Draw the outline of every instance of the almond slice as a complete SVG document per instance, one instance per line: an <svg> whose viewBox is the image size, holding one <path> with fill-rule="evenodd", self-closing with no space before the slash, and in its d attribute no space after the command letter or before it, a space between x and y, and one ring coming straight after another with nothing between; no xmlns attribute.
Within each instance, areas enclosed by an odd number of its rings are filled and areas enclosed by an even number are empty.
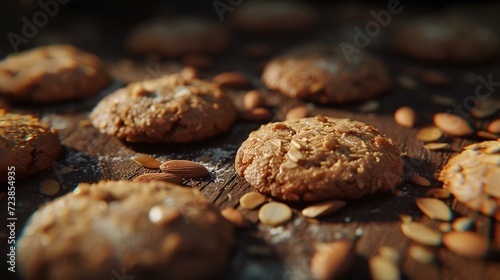
<svg viewBox="0 0 500 280"><path fill-rule="evenodd" d="M426 215L430 218L445 221L451 221L453 217L453 214L450 207L442 201L438 199L434 198L417 198L416 203L419 209Z"/></svg>
<svg viewBox="0 0 500 280"><path fill-rule="evenodd" d="M452 224L453 229L460 232L469 230L473 228L473 219L469 217L461 217L456 219L455 219Z"/></svg>
<svg viewBox="0 0 500 280"><path fill-rule="evenodd" d="M472 258L480 258L486 255L488 248L488 244L487 240L483 237L476 233L466 231L464 232L451 232L444 235L443 240L444 245L451 251L458 255L465 257Z"/></svg>
<svg viewBox="0 0 500 280"><path fill-rule="evenodd" d="M60 185L58 181L52 179L49 179L41 181L39 190L41 194L47 195L48 196L52 196L56 195L59 191L60 189Z"/></svg>
<svg viewBox="0 0 500 280"><path fill-rule="evenodd" d="M447 199L451 197L451 193L448 190L444 189L437 188L433 188L426 191L426 195L430 197L432 197L440 199Z"/></svg>
<svg viewBox="0 0 500 280"><path fill-rule="evenodd" d="M239 228L247 228L251 225L250 224L239 210L232 208L226 208L221 211L221 215L226 219Z"/></svg>
<svg viewBox="0 0 500 280"><path fill-rule="evenodd" d="M448 149L450 148L450 144L446 143L428 143L424 145L424 148L428 150L434 151L435 150L439 150Z"/></svg>
<svg viewBox="0 0 500 280"><path fill-rule="evenodd" d="M466 120L457 115L449 113L438 113L433 116L434 123L437 127L445 133L451 136L459 136L457 137L472 135L474 131Z"/></svg>
<svg viewBox="0 0 500 280"><path fill-rule="evenodd" d="M410 107L406 106L398 108L394 114L394 118L397 124L401 126L410 128L414 127L414 126L416 122L416 114L414 110Z"/></svg>
<svg viewBox="0 0 500 280"><path fill-rule="evenodd" d="M269 202L260 208L258 215L259 219L263 224L268 225L275 227L286 223L290 220L292 216L292 212L290 208L285 204L277 202Z"/></svg>
<svg viewBox="0 0 500 280"><path fill-rule="evenodd" d="M265 202L265 196L257 192L250 192L245 194L240 198L239 202L242 208L250 210L254 209L261 205Z"/></svg>
<svg viewBox="0 0 500 280"><path fill-rule="evenodd" d="M416 135L416 138L421 141L428 142L433 142L439 140L443 135L443 133L438 128L434 127L428 127L420 129Z"/></svg>
<svg viewBox="0 0 500 280"><path fill-rule="evenodd" d="M398 263L401 261L401 254L396 248L387 246L381 246L379 249L379 255L387 259L388 259L397 264Z"/></svg>
<svg viewBox="0 0 500 280"><path fill-rule="evenodd" d="M344 207L347 203L344 201L338 200L334 200L336 201L330 201L317 204L313 205L307 207L302 210L302 215L309 218L315 218L325 216L333 213L339 210Z"/></svg>
<svg viewBox="0 0 500 280"><path fill-rule="evenodd" d="M315 279L336 279L343 276L350 269L353 264L355 255L353 250L353 246L351 242L345 240L335 241L337 242L316 244L316 251L311 260L311 272Z"/></svg>
<svg viewBox="0 0 500 280"><path fill-rule="evenodd" d="M375 256L369 259L369 264L371 276L373 280L395 280L400 279L400 271L397 265L392 261L381 256Z"/></svg>
<svg viewBox="0 0 500 280"><path fill-rule="evenodd" d="M287 112L285 119L288 120L299 119L307 117L309 114L309 109L305 106L299 106L291 109Z"/></svg>
<svg viewBox="0 0 500 280"><path fill-rule="evenodd" d="M408 224L402 224L401 227L403 233L410 239L418 243L425 245L434 246L439 246L442 242L442 234L438 231L431 228L423 224L417 222L413 222Z"/></svg>
<svg viewBox="0 0 500 280"><path fill-rule="evenodd" d="M144 167L154 169L159 167L160 166L160 162L157 160L147 155L140 155L133 157L132 160Z"/></svg>
<svg viewBox="0 0 500 280"><path fill-rule="evenodd" d="M143 182L160 181L164 181L180 185L183 183L183 179L173 174L167 173L151 173L149 174L143 174L135 178L134 177L134 181Z"/></svg>
<svg viewBox="0 0 500 280"><path fill-rule="evenodd" d="M433 252L427 248L423 247L419 245L412 245L409 250L409 254L412 258L421 263L427 264L433 262L435 258L435 256Z"/></svg>

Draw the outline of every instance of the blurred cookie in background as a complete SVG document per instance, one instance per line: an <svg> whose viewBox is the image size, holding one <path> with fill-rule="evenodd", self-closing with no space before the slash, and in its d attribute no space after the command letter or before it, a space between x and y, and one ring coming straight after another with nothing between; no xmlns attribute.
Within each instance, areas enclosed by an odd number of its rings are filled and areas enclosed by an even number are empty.
<svg viewBox="0 0 500 280"><path fill-rule="evenodd" d="M445 63L475 63L484 62L498 56L499 46L499 41L497 36L493 31L470 20L461 17L451 16L426 16L404 23L399 27L394 36L394 46L396 50L403 54L416 59L434 62Z"/></svg>
<svg viewBox="0 0 500 280"><path fill-rule="evenodd" d="M189 54L204 53L215 53L223 51L228 45L229 41L229 35L226 29L222 24L201 18L191 17L184 17L173 19L157 19L140 25L131 31L127 38L125 47L129 52L140 55L155 54L167 57L178 57Z"/></svg>

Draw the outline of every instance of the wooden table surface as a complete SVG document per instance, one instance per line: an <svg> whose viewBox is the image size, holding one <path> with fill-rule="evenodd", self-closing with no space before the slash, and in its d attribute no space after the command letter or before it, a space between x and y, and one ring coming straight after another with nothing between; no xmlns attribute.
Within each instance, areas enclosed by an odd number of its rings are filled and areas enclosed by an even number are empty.
<svg viewBox="0 0 500 280"><path fill-rule="evenodd" d="M427 188L405 182L398 187L396 194L384 193L349 202L344 209L328 217L310 221L299 214L304 204L297 203L289 204L294 210L293 218L287 225L274 228L259 224L256 211L241 210L255 224L248 230L237 230L236 235L238 241L226 273L226 279L311 279L309 263L314 250L314 242L329 242L341 239L355 240L356 262L347 279L370 279L367 260L378 253L379 246L392 246L404 255L400 267L404 276L410 279L500 279L500 266L497 259L469 260L457 256L443 247L434 249L438 260L432 264L420 264L408 256L407 249L412 243L401 233L399 213L410 215L415 219L436 228L439 223L422 215L414 203L414 198L424 196ZM17 237L30 214L40 205L70 191L80 182L96 182L100 180L127 180L151 171L136 164L130 158L142 152L163 161L170 159L188 159L203 163L211 174L203 180L185 180L185 186L200 189L207 199L222 209L228 207L239 207L238 199L253 188L234 172L235 153L248 134L259 127L260 123L238 120L228 133L201 142L186 144L131 144L100 134L94 127L81 124L98 100L124 83L116 80L109 88L95 98L63 104L46 106L14 105L11 111L35 113L57 129L64 151L53 168L16 182L17 218ZM400 57L387 49L377 48L372 51L379 54L389 66L394 82L394 89L376 99L381 105L377 111L369 114L359 112L359 104L340 106L316 106L310 103L311 115L319 114L337 117L345 117L371 124L391 138L404 153L406 174L414 171L430 180L433 188L443 186L432 177L448 159L468 144L483 140L479 138L447 138L453 149L442 152L432 152L424 149L422 143L414 137L419 128L408 129L398 126L393 119L393 113L399 106L408 105L414 107L420 116L420 126L430 124L434 113L443 112L454 107L437 105L430 101L431 96L440 95L452 97L461 105L468 96L474 96L479 77L493 76L493 80L500 80L500 64L496 62L477 66L460 67L427 65ZM250 77L254 88L262 88L258 70L264 59L250 59L243 54L242 46L252 39L244 39L229 51L214 58L215 66L201 72L200 77L209 79L216 73L231 70L241 71ZM492 239L492 244L500 245L500 226L491 219L476 213L449 199L456 216L475 216L475 231ZM149 71L159 66L161 70L154 73L172 72L182 67L179 62L135 59L135 77L155 76ZM305 103L287 98L273 92L263 91L274 115L272 120L282 120L288 109ZM450 87L436 87L419 82L416 72L435 69L447 74L452 82ZM49 197L38 192L39 183L45 179L54 179L60 182L62 189L55 197ZM114 74L123 70L123 63L118 61L119 55L102 54ZM289 41L269 39L274 55L289 46ZM402 74L417 81L415 89L399 85L397 81ZM245 90L227 89L238 106ZM7 252L6 229L1 227L0 252ZM471 120L476 127L484 128L490 118L485 120ZM0 202L0 209L7 209L6 198ZM7 211L1 210L0 220L5 221ZM500 87L489 98L499 98ZM67 166L74 167L71 172L64 173ZM355 233L356 229L363 234L358 238ZM314 33L316 40L323 40Z"/></svg>

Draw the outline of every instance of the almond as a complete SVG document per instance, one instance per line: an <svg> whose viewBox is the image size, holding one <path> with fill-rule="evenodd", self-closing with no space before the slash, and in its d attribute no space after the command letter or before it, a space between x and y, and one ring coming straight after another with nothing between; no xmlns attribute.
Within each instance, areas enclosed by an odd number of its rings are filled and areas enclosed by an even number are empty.
<svg viewBox="0 0 500 280"><path fill-rule="evenodd" d="M257 122L267 121L272 118L271 112L270 110L264 107L258 107L256 108L251 109L253 110L246 111L241 114L241 117L246 120L253 121L259 121Z"/></svg>
<svg viewBox="0 0 500 280"><path fill-rule="evenodd" d="M355 255L353 249L353 245L350 241L343 240L330 243L320 243L316 245L316 251L311 260L311 272L315 279L325 280L330 279L336 279L343 276L353 266Z"/></svg>
<svg viewBox="0 0 500 280"><path fill-rule="evenodd" d="M330 201L317 204L313 205L307 207L302 210L302 215L309 218L315 218L325 216L335 212L342 208L346 205L346 201L336 200L334 201Z"/></svg>
<svg viewBox="0 0 500 280"><path fill-rule="evenodd" d="M401 254L396 248L387 246L381 246L379 249L379 255L383 257L392 261L397 264L398 263L401 261Z"/></svg>
<svg viewBox="0 0 500 280"><path fill-rule="evenodd" d="M165 173L169 173L185 178L198 178L207 176L209 174L207 169L203 166L195 162L187 160L170 160L160 165L160 169Z"/></svg>
<svg viewBox="0 0 500 280"><path fill-rule="evenodd" d="M197 69L192 66L186 66L180 71L180 75L185 79L187 80L191 80L195 79L198 75L198 73Z"/></svg>
<svg viewBox="0 0 500 280"><path fill-rule="evenodd" d="M183 180L182 178L170 173L152 173L148 174L143 174L135 178L134 177L134 181L142 182L159 181L164 181L180 185L181 183L182 185Z"/></svg>
<svg viewBox="0 0 500 280"><path fill-rule="evenodd" d="M483 138L488 139L494 140L500 138L500 134L496 134L486 131L477 131L476 135L479 137Z"/></svg>
<svg viewBox="0 0 500 280"><path fill-rule="evenodd" d="M429 249L418 245L412 245L409 250L409 254L412 258L421 263L427 264L433 262L435 257L433 252Z"/></svg>
<svg viewBox="0 0 500 280"><path fill-rule="evenodd" d="M416 115L415 111L411 108L406 106L402 107L395 111L394 118L397 124L401 126L410 128L414 127L416 120Z"/></svg>
<svg viewBox="0 0 500 280"><path fill-rule="evenodd" d="M309 109L305 106L298 106L289 110L286 115L285 119L288 120L299 119L307 117L309 114Z"/></svg>
<svg viewBox="0 0 500 280"><path fill-rule="evenodd" d="M438 199L434 198L417 198L416 203L419 209L427 216L432 219L435 219L443 221L451 221L453 217L453 214L450 207L442 201Z"/></svg>
<svg viewBox="0 0 500 280"><path fill-rule="evenodd" d="M258 107L264 106L265 104L264 100L260 92L256 90L251 90L253 91L249 91L244 95L243 100L243 106L245 110L251 110Z"/></svg>
<svg viewBox="0 0 500 280"><path fill-rule="evenodd" d="M221 211L221 215L226 219L239 228L247 228L251 225L250 224L239 210L232 208L226 208Z"/></svg>
<svg viewBox="0 0 500 280"><path fill-rule="evenodd" d="M251 85L251 83L249 79L244 75L240 73L236 72L225 72L217 75L213 78L213 82L220 85L220 86L241 87L246 87L250 85Z"/></svg>
<svg viewBox="0 0 500 280"><path fill-rule="evenodd" d="M49 196L53 196L58 193L60 189L60 185L58 181L52 179L49 179L41 181L40 186L40 190L39 188L40 193Z"/></svg>
<svg viewBox="0 0 500 280"><path fill-rule="evenodd" d="M472 258L480 258L486 255L488 248L488 242L485 238L480 235L476 233L470 232L464 231L466 232L451 232L444 235L443 240L444 245L451 251L458 255L465 257Z"/></svg>
<svg viewBox="0 0 500 280"><path fill-rule="evenodd" d="M413 183L418 185L427 187L431 186L431 185L430 181L414 172L410 174L409 174L407 178L407 179Z"/></svg>
<svg viewBox="0 0 500 280"><path fill-rule="evenodd" d="M496 134L500 134L500 119L496 119L489 124L487 128L488 132Z"/></svg>
<svg viewBox="0 0 500 280"><path fill-rule="evenodd" d="M473 134L474 132L469 123L465 120L459 116L454 114L448 113L436 113L433 119L436 126L445 133L451 136L467 136Z"/></svg>
<svg viewBox="0 0 500 280"><path fill-rule="evenodd" d="M442 136L443 135L442 133L438 128L434 127L427 127L420 130L419 130L416 136L417 139L421 141L428 142L433 142L439 140Z"/></svg>
<svg viewBox="0 0 500 280"><path fill-rule="evenodd" d="M396 263L388 259L378 255L370 258L369 263L371 278L374 280L396 280L400 279L400 271Z"/></svg>
<svg viewBox="0 0 500 280"><path fill-rule="evenodd" d="M451 197L451 193L448 190L444 189L436 188L432 188L434 189L428 189L430 190L426 191L426 195L429 197L432 197L440 199L447 199Z"/></svg>
<svg viewBox="0 0 500 280"><path fill-rule="evenodd" d="M410 239L418 243L425 245L433 246L437 246L441 244L442 240L442 234L438 231L431 228L423 224L417 222L413 222L408 224L402 224L401 227L402 232Z"/></svg>
<svg viewBox="0 0 500 280"><path fill-rule="evenodd" d="M160 162L157 160L149 156L145 155L139 155L134 157L133 156L132 160L144 167L154 169L159 167L160 166Z"/></svg>

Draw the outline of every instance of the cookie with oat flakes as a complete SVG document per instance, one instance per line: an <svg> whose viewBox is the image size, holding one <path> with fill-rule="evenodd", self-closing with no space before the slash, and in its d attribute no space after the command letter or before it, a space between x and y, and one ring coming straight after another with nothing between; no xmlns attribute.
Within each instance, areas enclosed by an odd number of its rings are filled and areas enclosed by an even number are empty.
<svg viewBox="0 0 500 280"><path fill-rule="evenodd" d="M357 121L318 116L313 118L306 118L266 124L250 134L247 140L243 142L237 153L235 164L237 173L259 191L279 199L294 201L298 200L313 201L350 198L354 199L381 191L391 191L403 181L403 161L400 157L400 152L390 139L382 135L375 127Z"/></svg>
<svg viewBox="0 0 500 280"><path fill-rule="evenodd" d="M69 45L50 45L52 46L41 47L8 56L5 60L0 61L0 96L19 102L54 103L79 99L94 95L107 86L110 80L101 61L97 56L87 53Z"/></svg>
<svg viewBox="0 0 500 280"><path fill-rule="evenodd" d="M101 133L111 135L130 142L191 142L205 139L228 130L236 117L236 110L231 100L227 97L219 86L213 83L196 79L187 79L178 74L174 74L130 84L126 87L120 89L104 98L94 109L90 115L91 122Z"/></svg>

